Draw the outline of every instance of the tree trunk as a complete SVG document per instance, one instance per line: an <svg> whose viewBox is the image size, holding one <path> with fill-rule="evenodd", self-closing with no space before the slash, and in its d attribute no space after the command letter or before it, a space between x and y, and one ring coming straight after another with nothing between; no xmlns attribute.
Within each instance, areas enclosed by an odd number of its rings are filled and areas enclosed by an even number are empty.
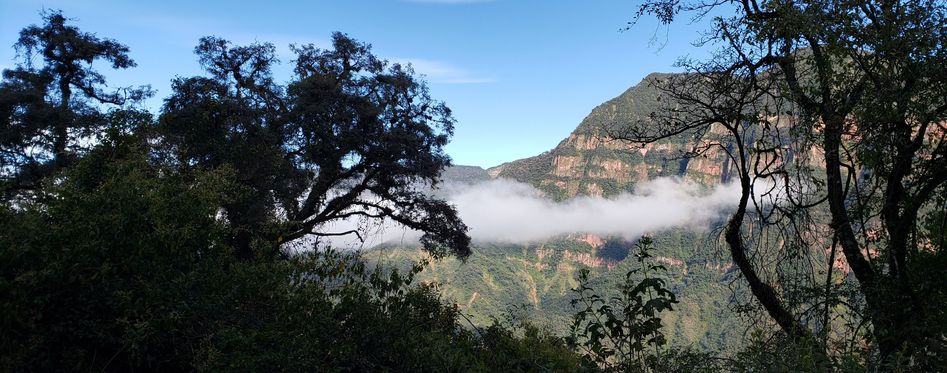
<svg viewBox="0 0 947 373"><path fill-rule="evenodd" d="M60 114L60 118L55 124L53 132L53 151L55 168L62 167L67 160L68 156L67 152L68 134L68 129L72 120L72 114L70 110L71 90L68 77L63 77L59 84L61 99L59 110Z"/></svg>
<svg viewBox="0 0 947 373"><path fill-rule="evenodd" d="M761 304L770 316L785 333L795 339L805 339L811 336L808 330L800 324L790 312L786 310L775 291L769 284L764 283L755 270L753 265L746 254L746 249L742 240L741 231L746 212L747 205L751 191L749 178L741 175L741 197L737 211L733 214L726 227L725 234L725 240L729 246L729 250L734 261L747 281L754 296Z"/></svg>

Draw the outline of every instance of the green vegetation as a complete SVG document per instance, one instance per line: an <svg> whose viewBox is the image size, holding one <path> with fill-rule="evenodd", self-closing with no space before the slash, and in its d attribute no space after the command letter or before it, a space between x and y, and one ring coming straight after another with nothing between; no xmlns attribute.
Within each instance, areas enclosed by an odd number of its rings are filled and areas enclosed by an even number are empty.
<svg viewBox="0 0 947 373"><path fill-rule="evenodd" d="M58 12L44 12L44 25L24 28L16 46L22 59L0 84L0 371L557 371L696 372L715 371L945 371L947 186L945 10L941 2L747 2L737 5L735 18L717 18L717 36L728 42L712 62L686 64L688 74L656 74L593 111L573 134L549 152L486 171L472 167L452 168L443 148L453 133L454 118L408 67L379 60L368 46L336 32L331 49L296 46L295 75L286 85L274 81L275 47L265 42L239 47L216 37L203 37L195 51L206 75L177 78L158 115L140 109L140 101L152 93L147 87L109 90L98 63L124 70L135 66L123 44L80 31ZM577 235L526 244L480 244L472 250L466 226L435 188L441 177L468 184L488 180L490 173L530 183L558 201L582 194L611 196L634 188L637 181L674 174L709 184L732 178L740 183L743 198L731 218L705 233L674 229L632 241ZM360 232L328 230L332 223L355 217L371 223L388 218L423 233L418 247L382 247L359 253L341 253L327 246L324 237ZM682 11L703 12L724 2L647 1L638 11L669 22ZM775 180L789 189L762 203L753 187Z"/></svg>
<svg viewBox="0 0 947 373"><path fill-rule="evenodd" d="M462 328L457 309L444 302L432 286L413 286L414 271L367 270L359 256L328 251L303 253L288 260L241 261L227 244L228 227L213 217L222 197L234 189L232 173L220 171L202 173L193 179L150 164L136 137L107 138L62 175L62 182L43 188L42 202L30 202L2 210L0 240L2 264L0 320L5 336L0 344L0 370L9 371L181 371L354 371L379 370L416 371L524 369L570 370L581 361L560 340L531 325L515 330L497 325L475 332Z"/></svg>
<svg viewBox="0 0 947 373"><path fill-rule="evenodd" d="M718 48L710 59L681 61L686 72L664 82L665 106L656 109L653 124L629 126L620 138L630 142L648 143L685 134L703 135L711 125L719 128L732 164L732 173L741 186L741 199L723 231L727 246L752 294L789 346L808 350L814 362L827 362L839 356L854 356L875 369L941 371L947 367L943 298L928 283L941 281L943 247L934 240L922 243L925 215L943 208L942 197L947 191L947 104L945 100L947 52L947 5L942 1L756 1L728 2L659 0L642 3L637 12L668 24L684 12L703 16L723 9L729 16L715 18L706 43ZM773 185L768 194L761 185ZM837 279L837 268L846 274ZM838 326L836 319L850 320Z"/></svg>
<svg viewBox="0 0 947 373"><path fill-rule="evenodd" d="M653 249L651 237L645 236L636 245L635 257L641 267L627 272L625 283L620 287L620 295L609 299L602 297L589 284L587 270L581 271L578 277L579 285L576 291L579 296L571 302L573 306L581 305L573 320L570 342L579 346L595 361L607 371L649 370L656 367L662 349L668 342L662 331L662 321L659 315L662 311L672 310L674 304L679 303L663 278L655 277L658 272L666 272L666 267L645 261L651 257L649 251ZM639 281L633 281L632 276L639 273L644 277Z"/></svg>
<svg viewBox="0 0 947 373"><path fill-rule="evenodd" d="M448 160L441 151L449 133L450 118L422 110L447 110L441 105L432 105L423 85L398 66L388 70L362 45L336 34L334 51L303 49L299 54L313 64L298 66L306 73L289 88L294 98L279 97L266 69L272 58L272 46L233 47L220 39L204 38L196 51L213 77L179 78L159 120L133 107L142 94L123 96L103 93L104 78L90 67L95 60L107 60L117 68L134 66L122 45L81 32L57 12L45 13L45 25L25 28L19 43L25 62L5 72L0 91L3 199L0 215L0 275L0 371L416 371L577 370L586 363L559 338L532 324L495 325L475 330L466 329L457 308L443 301L434 286L414 284L422 263L405 270L367 269L361 257L325 249L291 253L286 247L301 226L286 213L317 211L321 220L351 213L366 189L394 204L411 203L414 208L376 212L427 231L428 254L466 254L465 228L442 202L414 191L414 183L435 177ZM330 181L350 188L341 197L308 195L301 206L284 202ZM435 118L434 122L401 121L387 104ZM423 105L421 109L370 95L379 89ZM318 117L327 106L350 110L350 119ZM314 127L335 126L329 139ZM33 66L32 53L38 53L45 65ZM372 145L345 140L373 138ZM427 125L447 126L445 135ZM342 70L309 71L334 65ZM293 154L270 157L281 150ZM374 215L370 207L358 211Z"/></svg>
<svg viewBox="0 0 947 373"><path fill-rule="evenodd" d="M618 247L632 254L634 244L620 239L608 240L598 249L575 237L562 237L557 239L525 245L504 244L476 245L473 253L464 263L451 257L432 263L418 274L418 280L427 283L436 283L445 299L456 302L460 308L477 325L488 325L495 319L501 319L511 314L540 325L546 325L556 334L567 335L576 309L570 302L576 297L572 290L579 286L578 276L587 270L587 280L605 297L619 295L625 274L640 268L632 255L621 261L614 261L598 256L606 246ZM673 348L689 346L699 351L728 353L738 351L743 344L743 332L750 327L733 312L730 301L736 291L742 291L730 263L718 254L712 244L701 241L704 234L679 229L654 235L654 260L668 268L667 281L680 302L673 312L662 312L665 323L664 332ZM420 248L404 247L385 247L367 251L363 257L373 263L404 268L428 256ZM643 276L633 272L631 279L638 281Z"/></svg>

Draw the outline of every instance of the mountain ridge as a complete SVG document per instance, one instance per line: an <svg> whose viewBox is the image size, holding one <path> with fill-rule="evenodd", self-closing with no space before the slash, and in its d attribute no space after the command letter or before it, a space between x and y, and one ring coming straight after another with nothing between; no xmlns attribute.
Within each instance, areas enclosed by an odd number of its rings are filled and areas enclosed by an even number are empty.
<svg viewBox="0 0 947 373"><path fill-rule="evenodd" d="M453 166L441 175L445 183L469 184L496 179L510 179L531 185L548 198L559 201L581 196L610 197L626 192L633 193L638 184L659 177L678 177L710 187L726 180L726 157L714 148L695 159L682 159L681 155L715 134L718 128L710 128L704 138L675 137L643 146L606 139L604 129L611 125L646 120L659 106L660 91L655 85L675 74L653 73L619 95L595 107L572 132L552 149L540 154L485 169L477 166ZM616 294L628 271L637 267L637 261L626 260L635 243L614 237L602 237L586 234L569 234L547 240L522 244L479 243L466 263L452 258L434 262L418 276L421 282L438 284L446 298L454 302L478 324L484 325L516 312L559 333L567 333L574 311L570 304L576 284L575 275L580 269L589 269L592 283L607 296ZM681 301L675 311L663 314L670 339L674 343L709 350L739 346L746 325L728 310L738 274L727 256L718 254L715 238L680 227L654 233L655 260L668 268L667 281ZM404 266L425 258L424 253L416 248L386 247L375 252L376 260Z"/></svg>
<svg viewBox="0 0 947 373"><path fill-rule="evenodd" d="M606 131L616 125L651 120L652 113L659 107L662 94L657 85L676 74L668 73L653 73L619 95L595 107L572 132L555 147L538 155L508 162L485 170L494 178L508 178L530 184L557 201L581 195L608 196L634 191L636 184L656 178L676 176L705 185L713 185L727 180L728 160L720 149L711 148L699 157L692 158L682 157L700 143L710 141L706 138L693 138L678 136L644 145L638 145L610 138ZM720 129L712 126L707 133L714 134L719 133Z"/></svg>

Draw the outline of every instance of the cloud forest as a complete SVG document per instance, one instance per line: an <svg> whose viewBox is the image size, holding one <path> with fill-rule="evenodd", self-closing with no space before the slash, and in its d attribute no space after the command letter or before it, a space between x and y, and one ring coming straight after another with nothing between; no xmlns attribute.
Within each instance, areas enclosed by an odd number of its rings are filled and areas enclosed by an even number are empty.
<svg viewBox="0 0 947 373"><path fill-rule="evenodd" d="M201 31L186 61L162 54L159 45L137 45L138 32L103 34L67 9L32 9L32 19L18 19L10 61L0 61L0 371L189 371L896 372L947 371L947 3L940 1L761 1L649 0L621 3L620 37L674 43L686 27L701 26L675 64L624 83L623 92L586 110L554 147L490 167L457 163L451 143L472 136L530 142L498 127L474 128L462 93L506 83L507 75L448 63L419 51L437 51L437 34L411 54L340 30L317 40L294 40L240 23L243 34L223 32L225 24L187 18L198 5L162 23ZM485 11L517 6L510 0L487 1L392 1L400 8L420 12ZM158 83L139 71L152 62L174 77ZM468 92L477 112L510 112L499 100L492 107ZM516 107L517 112L555 112L557 104L550 103ZM432 18L430 26L405 22L401 31L426 33L440 21ZM361 12L337 21L363 31ZM368 20L388 2L361 9ZM558 28L580 28L565 15ZM580 101L575 92L544 92ZM544 73L549 81L571 79Z"/></svg>

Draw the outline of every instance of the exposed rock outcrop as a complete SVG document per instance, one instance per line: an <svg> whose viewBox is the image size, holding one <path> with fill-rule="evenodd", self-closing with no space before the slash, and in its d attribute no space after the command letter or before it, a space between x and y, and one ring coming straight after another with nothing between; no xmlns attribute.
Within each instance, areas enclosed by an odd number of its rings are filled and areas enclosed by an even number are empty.
<svg viewBox="0 0 947 373"><path fill-rule="evenodd" d="M617 97L596 107L570 135L563 140L553 149L540 155L507 163L487 170L491 177L506 177L532 184L554 199L567 199L577 195L610 196L626 191L632 191L637 183L663 176L680 176L709 186L727 179L728 161L721 146L709 146L714 140L707 138L694 139L682 136L644 145L633 144L609 137L606 130L616 123L636 123L649 120L652 113L660 107L660 91L654 86L671 75L665 74L651 74L638 84ZM708 150L698 157L689 160L682 155L698 147L704 147ZM712 126L707 132L709 136L722 135L722 126Z"/></svg>

